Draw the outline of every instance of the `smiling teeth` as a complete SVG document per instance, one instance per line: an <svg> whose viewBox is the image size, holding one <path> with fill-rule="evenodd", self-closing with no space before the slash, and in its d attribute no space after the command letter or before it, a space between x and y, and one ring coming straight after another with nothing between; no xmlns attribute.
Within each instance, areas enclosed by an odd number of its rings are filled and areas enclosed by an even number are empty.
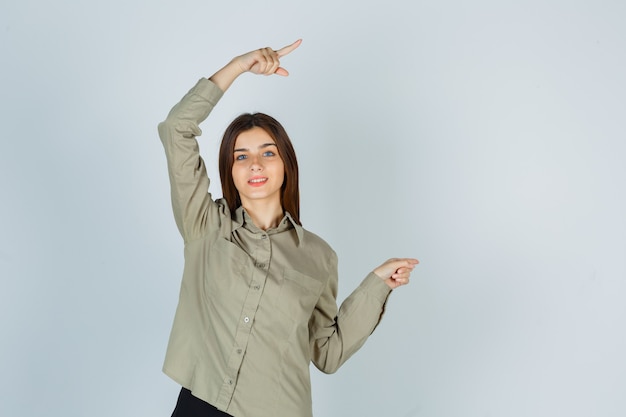
<svg viewBox="0 0 626 417"><path fill-rule="evenodd" d="M263 178L261 179L253 179L248 182L252 183L259 183L264 182L268 179Z"/></svg>

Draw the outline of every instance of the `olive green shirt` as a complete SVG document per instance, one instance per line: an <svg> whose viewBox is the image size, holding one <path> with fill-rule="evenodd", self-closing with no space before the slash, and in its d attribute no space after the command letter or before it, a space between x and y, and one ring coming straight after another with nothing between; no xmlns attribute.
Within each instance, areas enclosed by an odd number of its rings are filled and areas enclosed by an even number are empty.
<svg viewBox="0 0 626 417"><path fill-rule="evenodd" d="M309 365L312 361L321 372L332 373L360 348L380 321L390 289L377 275L370 273L338 309L336 300L338 283L336 254L324 240L298 225L287 212L278 227L264 231L255 226L243 208L238 208L232 215L224 199L214 201L208 191L209 179L195 139L202 133L199 126L222 96L222 91L208 79L201 79L170 112L166 120L159 125L159 134L167 156L174 216L184 242L185 263L180 293L163 369L165 373L199 398L236 417L312 417Z"/></svg>

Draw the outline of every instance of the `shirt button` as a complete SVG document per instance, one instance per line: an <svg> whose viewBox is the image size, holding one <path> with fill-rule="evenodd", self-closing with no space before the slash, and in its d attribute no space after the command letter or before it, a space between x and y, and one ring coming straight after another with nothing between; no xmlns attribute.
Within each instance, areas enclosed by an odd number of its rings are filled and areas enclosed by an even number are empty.
<svg viewBox="0 0 626 417"><path fill-rule="evenodd" d="M230 385L232 385L232 380L230 379L226 382Z"/></svg>
<svg viewBox="0 0 626 417"><path fill-rule="evenodd" d="M260 263L259 262L258 267L263 269L263 267L264 269L266 265L264 263Z"/></svg>
<svg viewBox="0 0 626 417"><path fill-rule="evenodd" d="M267 235L263 234L261 237L261 239L267 239Z"/></svg>
<svg viewBox="0 0 626 417"><path fill-rule="evenodd" d="M253 287L255 290L259 290L260 289L260 285L256 284L258 285L254 285Z"/></svg>
<svg viewBox="0 0 626 417"><path fill-rule="evenodd" d="M246 323L249 323L250 320L249 317L246 316L244 319L245 324Z"/></svg>
<svg viewBox="0 0 626 417"><path fill-rule="evenodd" d="M237 353L240 354L242 353L242 349L238 348L240 349L237 349Z"/></svg>

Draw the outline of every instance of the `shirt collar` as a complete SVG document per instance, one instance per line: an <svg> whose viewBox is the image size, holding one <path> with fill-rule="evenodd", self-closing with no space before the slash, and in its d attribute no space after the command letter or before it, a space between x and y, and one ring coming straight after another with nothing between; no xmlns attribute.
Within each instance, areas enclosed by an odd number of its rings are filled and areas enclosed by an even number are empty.
<svg viewBox="0 0 626 417"><path fill-rule="evenodd" d="M304 237L304 229L298 224L294 220L290 213L286 212L283 218L277 227L264 231L256 226L252 221L250 217L243 207L242 205L236 209L234 219L235 224L233 230L243 227L255 233L262 233L266 232L269 234L279 233L294 228L298 239L298 246L301 245Z"/></svg>

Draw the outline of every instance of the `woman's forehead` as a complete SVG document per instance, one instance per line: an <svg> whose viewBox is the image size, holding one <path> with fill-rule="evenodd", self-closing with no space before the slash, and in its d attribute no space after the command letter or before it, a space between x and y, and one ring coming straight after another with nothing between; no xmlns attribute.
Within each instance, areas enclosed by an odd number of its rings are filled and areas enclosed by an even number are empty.
<svg viewBox="0 0 626 417"><path fill-rule="evenodd" d="M235 141L234 149L255 149L266 146L269 144L276 144L275 140L263 129L259 127L253 127L253 128L242 132L238 135Z"/></svg>

